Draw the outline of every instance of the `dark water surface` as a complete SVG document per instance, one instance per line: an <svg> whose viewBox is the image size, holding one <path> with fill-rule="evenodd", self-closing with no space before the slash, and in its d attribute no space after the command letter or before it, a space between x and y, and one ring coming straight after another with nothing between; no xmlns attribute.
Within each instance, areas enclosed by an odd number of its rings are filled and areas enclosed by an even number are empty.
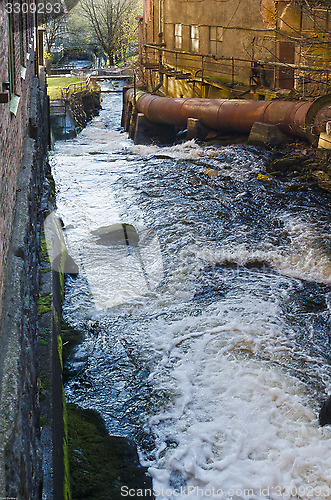
<svg viewBox="0 0 331 500"><path fill-rule="evenodd" d="M75 140L57 143L51 160L57 188L58 211L65 223L68 244L82 271L77 279L68 278L64 310L65 318L71 325L84 331L86 336L67 366L72 374L65 387L67 400L100 411L110 433L132 437L138 445L142 463L149 466L155 488L164 489L157 498L176 498L176 488L184 488L180 496L187 498L230 498L234 488L233 498L331 498L331 430L318 427L318 411L321 402L330 390L330 318L331 310L330 195L315 190L286 194L282 182L261 183L256 176L263 171L270 154L262 149L244 146L200 147L192 141L169 147L135 146L120 129L121 94L104 97L102 111ZM107 264L107 248L94 245L92 231L118 223L125 223L154 230L153 249L144 258L155 277L155 287L145 287L143 274L132 253L122 261L120 253Z"/></svg>

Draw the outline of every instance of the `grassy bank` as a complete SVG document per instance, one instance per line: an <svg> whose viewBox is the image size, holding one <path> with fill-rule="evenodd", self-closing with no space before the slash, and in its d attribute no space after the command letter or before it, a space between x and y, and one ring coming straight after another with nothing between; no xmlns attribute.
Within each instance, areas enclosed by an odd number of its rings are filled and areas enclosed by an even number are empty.
<svg viewBox="0 0 331 500"><path fill-rule="evenodd" d="M51 100L61 99L61 89L67 87L69 84L81 82L82 81L78 78L74 77L67 77L60 76L62 77L51 77L47 78L47 85L48 87L47 92Z"/></svg>

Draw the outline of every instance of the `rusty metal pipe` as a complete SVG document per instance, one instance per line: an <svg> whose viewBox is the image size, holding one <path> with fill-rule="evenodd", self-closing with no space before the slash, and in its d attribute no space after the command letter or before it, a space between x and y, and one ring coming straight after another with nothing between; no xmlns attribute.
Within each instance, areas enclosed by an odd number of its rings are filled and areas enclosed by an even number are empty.
<svg viewBox="0 0 331 500"><path fill-rule="evenodd" d="M161 97L137 90L136 97L136 107L138 111L144 114L146 118L152 122L163 124L169 124L181 127L186 127L188 118L198 119L203 126L214 130L224 132L232 132L249 133L255 121L278 126L281 131L290 136L307 138L313 145L317 143L318 136L321 131L325 131L325 123L331 120L331 95L324 96L312 102L284 101L279 100L265 101L260 101L233 99L179 98ZM133 92L130 88L125 95L126 99L132 102Z"/></svg>

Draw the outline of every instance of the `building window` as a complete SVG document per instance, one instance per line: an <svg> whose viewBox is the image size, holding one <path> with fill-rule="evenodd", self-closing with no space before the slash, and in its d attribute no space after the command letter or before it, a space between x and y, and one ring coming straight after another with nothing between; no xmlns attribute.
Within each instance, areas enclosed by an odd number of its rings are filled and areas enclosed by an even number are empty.
<svg viewBox="0 0 331 500"><path fill-rule="evenodd" d="M23 5L24 5L21 1L21 6L19 14L19 24L20 46L20 55L21 75L22 79L25 79L26 75L25 56L25 22L26 18L23 14Z"/></svg>
<svg viewBox="0 0 331 500"><path fill-rule="evenodd" d="M182 25L180 24L175 24L174 27L174 48L180 50L182 49L183 36L182 35Z"/></svg>
<svg viewBox="0 0 331 500"><path fill-rule="evenodd" d="M221 55L222 51L222 45L223 39L224 29L220 27L210 26L209 29L209 53L213 55Z"/></svg>
<svg viewBox="0 0 331 500"><path fill-rule="evenodd" d="M15 76L15 70L14 47L14 29L13 22L14 24L13 15L10 10L8 13L8 66L9 88L10 94L11 96L15 94L16 87Z"/></svg>
<svg viewBox="0 0 331 500"><path fill-rule="evenodd" d="M328 32L329 30L329 10L325 9L315 9L313 10L314 16L314 30L324 32L322 31Z"/></svg>
<svg viewBox="0 0 331 500"><path fill-rule="evenodd" d="M306 7L303 11L302 20L302 31L312 31L329 32L330 25L331 19L331 10L329 6L325 8L313 8L309 11Z"/></svg>
<svg viewBox="0 0 331 500"><path fill-rule="evenodd" d="M10 112L16 116L18 111L20 101L20 97L16 94L17 90L16 87L16 83L15 58L15 41L14 37L15 25L14 27L15 20L13 14L12 9L9 9L8 12L8 78L10 97Z"/></svg>
<svg viewBox="0 0 331 500"><path fill-rule="evenodd" d="M23 40L24 34L24 21L22 11L22 4L21 2L21 7L19 13L19 25L20 45L20 61L22 67L24 64L24 38Z"/></svg>
<svg viewBox="0 0 331 500"><path fill-rule="evenodd" d="M194 25L192 26L191 27L191 51L194 52L199 52L199 26Z"/></svg>

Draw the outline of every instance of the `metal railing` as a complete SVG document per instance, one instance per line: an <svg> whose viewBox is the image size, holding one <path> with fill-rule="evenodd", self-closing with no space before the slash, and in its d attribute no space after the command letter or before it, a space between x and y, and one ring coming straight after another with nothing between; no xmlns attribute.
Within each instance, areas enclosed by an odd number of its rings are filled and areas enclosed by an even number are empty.
<svg viewBox="0 0 331 500"><path fill-rule="evenodd" d="M266 61L233 57L215 56L210 54L171 49L165 47L146 43L144 48L140 63L145 70L155 71L179 79L184 79L195 82L217 86L228 85L245 84L254 87L262 86L273 90L281 88L290 88L282 85L285 80L292 81L294 90L304 97L317 94L330 92L331 84L331 67L321 67L293 64L276 61Z"/></svg>
<svg viewBox="0 0 331 500"><path fill-rule="evenodd" d="M88 76L85 82L77 82L69 84L67 87L61 89L62 99L62 100L66 101L69 100L71 95L75 93L84 91L85 90L89 90L91 85L91 80L90 76Z"/></svg>

